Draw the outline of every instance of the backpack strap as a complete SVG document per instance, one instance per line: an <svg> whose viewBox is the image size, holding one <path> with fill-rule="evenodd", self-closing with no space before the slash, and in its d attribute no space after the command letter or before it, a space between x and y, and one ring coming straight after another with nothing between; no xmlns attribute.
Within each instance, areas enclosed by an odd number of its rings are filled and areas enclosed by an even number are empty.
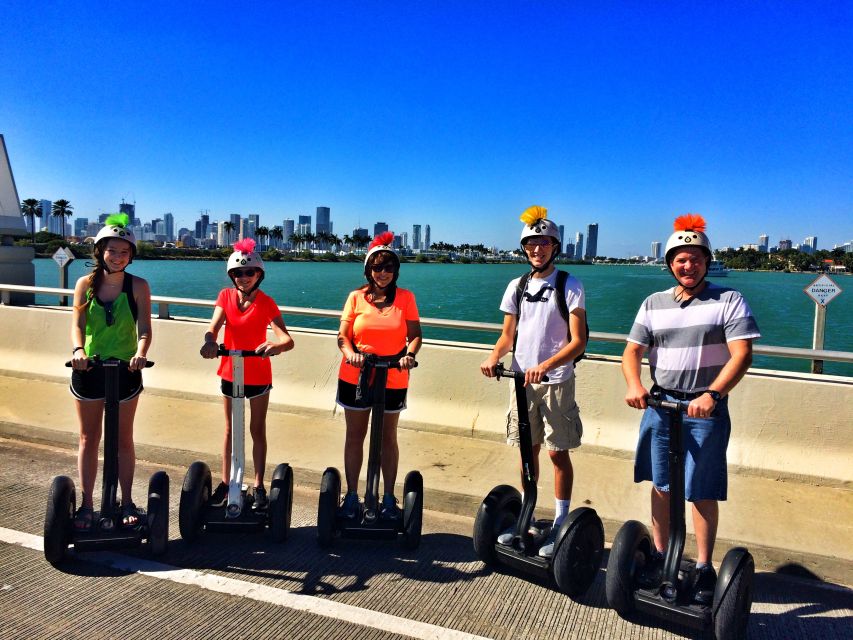
<svg viewBox="0 0 853 640"><path fill-rule="evenodd" d="M133 292L133 276L129 273L125 272L125 276L123 280L122 292L126 294L129 307L134 321L138 321L138 307Z"/></svg>

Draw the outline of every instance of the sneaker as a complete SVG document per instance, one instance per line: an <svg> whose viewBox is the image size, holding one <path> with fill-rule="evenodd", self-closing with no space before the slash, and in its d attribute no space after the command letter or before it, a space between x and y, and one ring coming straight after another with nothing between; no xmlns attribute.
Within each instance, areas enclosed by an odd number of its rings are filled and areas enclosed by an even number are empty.
<svg viewBox="0 0 853 640"><path fill-rule="evenodd" d="M383 497L382 503L380 509L380 518L384 520L397 520L401 518L401 511L397 505L397 499L392 495L386 493Z"/></svg>
<svg viewBox="0 0 853 640"><path fill-rule="evenodd" d="M539 549L538 556L544 558L550 558L553 556L557 533L560 527L552 527L542 546Z"/></svg>
<svg viewBox="0 0 853 640"><path fill-rule="evenodd" d="M531 519L531 524L528 530L529 534L537 541L542 538L547 526L540 525L535 519ZM498 544L506 546L511 546L515 531L515 524L502 532L497 539Z"/></svg>
<svg viewBox="0 0 853 640"><path fill-rule="evenodd" d="M706 606L711 606L713 599L717 576L713 566L707 565L697 570L696 575L695 590L693 599L695 603Z"/></svg>
<svg viewBox="0 0 853 640"><path fill-rule="evenodd" d="M268 506L269 503L266 490L262 487L254 487L254 496L253 509L258 510L265 510Z"/></svg>
<svg viewBox="0 0 853 640"><path fill-rule="evenodd" d="M360 507L359 498L357 492L351 491L346 494L342 503L339 509L339 516L349 519L355 519L358 515Z"/></svg>
<svg viewBox="0 0 853 640"><path fill-rule="evenodd" d="M209 499L209 505L212 507L223 507L227 504L228 496L228 485L221 481Z"/></svg>

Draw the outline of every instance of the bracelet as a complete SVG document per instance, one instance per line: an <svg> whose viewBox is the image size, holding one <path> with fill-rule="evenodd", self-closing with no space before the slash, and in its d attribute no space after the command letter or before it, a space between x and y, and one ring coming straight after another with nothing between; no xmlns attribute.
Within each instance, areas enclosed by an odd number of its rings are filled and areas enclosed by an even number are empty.
<svg viewBox="0 0 853 640"><path fill-rule="evenodd" d="M416 359L416 354L413 352L407 352L406 355L406 357L411 357L412 359Z"/></svg>
<svg viewBox="0 0 853 640"><path fill-rule="evenodd" d="M75 347L72 351L72 355L73 355L79 350L84 350L84 347L82 346L77 346L79 347Z"/></svg>

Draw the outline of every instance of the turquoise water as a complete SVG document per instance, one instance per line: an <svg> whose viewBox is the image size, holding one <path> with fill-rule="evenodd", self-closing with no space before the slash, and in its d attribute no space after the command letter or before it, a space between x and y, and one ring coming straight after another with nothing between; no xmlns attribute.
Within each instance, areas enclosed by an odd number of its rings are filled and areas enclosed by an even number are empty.
<svg viewBox="0 0 853 640"><path fill-rule="evenodd" d="M404 264L399 283L415 293L421 315L425 317L500 323L503 318L497 307L509 280L525 272L524 265ZM816 275L755 272L731 272L716 282L742 291L756 316L763 335L760 343L768 345L811 348L815 304L802 291ZM671 277L656 267L589 265L572 265L569 270L585 284L590 331L628 333L641 301L649 294L670 287ZM281 305L337 310L341 308L349 291L363 283L362 266L357 263L301 263L268 263L263 289ZM220 288L230 285L222 262L200 261L147 261L135 262L130 271L147 279L154 295L214 300ZM828 305L825 349L853 352L853 277L837 276L834 280L845 291ZM494 333L444 330L426 328L426 337L492 344L498 336ZM35 260L37 286L58 286L58 269L51 259ZM755 357L755 367L808 371L809 362L782 358ZM290 325L337 329L336 321L291 316L285 319ZM853 377L853 365L827 362L825 372ZM85 260L76 260L70 266L69 287L81 275L89 271ZM589 346L592 353L621 354L621 345L600 343ZM175 307L172 314L209 318L209 311L187 307ZM55 298L39 295L38 302L56 304Z"/></svg>

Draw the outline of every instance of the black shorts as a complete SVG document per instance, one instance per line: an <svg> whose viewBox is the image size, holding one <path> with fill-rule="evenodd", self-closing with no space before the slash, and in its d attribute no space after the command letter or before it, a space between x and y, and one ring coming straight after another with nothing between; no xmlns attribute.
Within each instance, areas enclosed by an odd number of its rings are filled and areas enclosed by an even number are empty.
<svg viewBox="0 0 853 640"><path fill-rule="evenodd" d="M70 391L79 400L88 401L105 400L105 368L97 366L87 370L72 370ZM134 398L143 391L142 376L141 371L131 371L126 367L118 367L119 377L119 397L121 402L125 402Z"/></svg>
<svg viewBox="0 0 853 640"><path fill-rule="evenodd" d="M244 385L244 397L249 399L263 395L267 393L272 389L272 384L266 385ZM233 397L233 383L224 379L221 379L221 391L224 396L229 397Z"/></svg>
<svg viewBox="0 0 853 640"><path fill-rule="evenodd" d="M363 402L356 402L356 390L357 386L339 379L336 403L346 409L361 411L366 411L372 408L372 404L365 405ZM406 408L406 403L407 389L386 389L386 396L385 413L398 413Z"/></svg>

